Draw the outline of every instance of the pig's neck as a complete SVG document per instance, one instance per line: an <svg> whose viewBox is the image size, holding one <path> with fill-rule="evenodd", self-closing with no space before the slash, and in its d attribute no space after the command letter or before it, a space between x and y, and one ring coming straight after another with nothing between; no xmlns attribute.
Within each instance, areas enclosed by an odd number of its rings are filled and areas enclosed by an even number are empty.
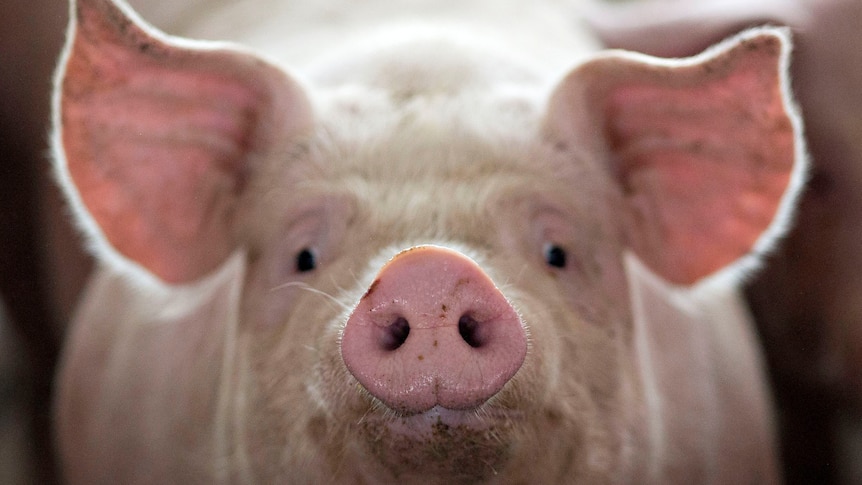
<svg viewBox="0 0 862 485"><path fill-rule="evenodd" d="M648 449L653 450L642 474L654 482L697 483L704 477L714 477L717 470L747 469L748 464L774 462L773 426L769 418L770 398L763 392L765 376L756 346L753 324L736 285L721 281L706 281L690 288L673 287L654 275L633 256L628 255L627 264L635 328L634 339L638 377L643 389ZM739 448L739 436L757 436L747 445L746 456L733 456L725 450ZM695 470L677 465L696 462L703 463L703 469ZM720 359L715 356L736 356L731 359ZM690 460L694 456L701 456L703 460ZM720 458L735 462L719 463Z"/></svg>
<svg viewBox="0 0 862 485"><path fill-rule="evenodd" d="M59 445L67 459L66 468L71 482L75 482L79 471L89 476L114 477L146 476L155 481L164 481L187 468L189 461L205 463L230 452L232 412L227 403L236 391L236 351L239 294L245 268L243 258L237 253L217 272L200 283L186 287L167 287L149 283L111 267L101 268L90 282L71 328L58 382ZM85 409L96 409L96 413L81 413Z"/></svg>

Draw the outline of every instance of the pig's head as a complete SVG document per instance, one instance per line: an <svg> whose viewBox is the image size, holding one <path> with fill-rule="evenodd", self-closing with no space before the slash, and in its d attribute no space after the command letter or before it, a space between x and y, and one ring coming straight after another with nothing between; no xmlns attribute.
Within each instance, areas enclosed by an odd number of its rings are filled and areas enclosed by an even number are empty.
<svg viewBox="0 0 862 485"><path fill-rule="evenodd" d="M755 29L693 59L669 61L621 52L604 53L577 67L550 90L545 80L518 74L495 83L494 64L474 66L438 70L419 65L407 76L357 69L355 79L300 82L264 60L227 45L198 43L166 37L107 0L78 1L55 97L55 152L61 180L103 266L142 286L191 287L238 254L240 288L229 315L213 315L202 302L198 325L233 329L216 355L223 389L198 390L200 421L199 438L163 446L220 442L210 472L236 478L291 478L299 482L477 481L619 480L655 454L648 429L650 388L635 343L637 319L630 302L629 255L634 255L666 282L687 287L719 272L730 282L774 238L792 198L787 189L798 181L799 125L785 94L786 36L780 31ZM154 416L188 390L164 379L162 389L139 389ZM108 360L141 359L136 372L162 357L127 351ZM194 343L175 339L171 352L196 353ZM653 356L659 366L679 359L672 355ZM182 376L202 366L173 369Z"/></svg>

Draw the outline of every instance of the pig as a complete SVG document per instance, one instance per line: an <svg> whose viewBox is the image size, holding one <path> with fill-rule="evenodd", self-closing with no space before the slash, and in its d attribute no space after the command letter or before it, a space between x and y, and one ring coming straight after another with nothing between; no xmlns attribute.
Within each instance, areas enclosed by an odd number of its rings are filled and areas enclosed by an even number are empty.
<svg viewBox="0 0 862 485"><path fill-rule="evenodd" d="M56 423L62 474L68 483L779 483L771 399L740 284L787 229L805 174L803 127L788 87L789 36L786 30L763 27L742 32L689 59L663 59L625 51L605 51L576 20L578 5L479 1L410 5L389 1L354 9L328 2L213 6L201 10L199 22L178 14L185 36L215 37L234 27L230 42L193 40L163 34L118 0L74 0L66 45L56 76L52 140L57 176L98 264L65 341L57 380Z"/></svg>

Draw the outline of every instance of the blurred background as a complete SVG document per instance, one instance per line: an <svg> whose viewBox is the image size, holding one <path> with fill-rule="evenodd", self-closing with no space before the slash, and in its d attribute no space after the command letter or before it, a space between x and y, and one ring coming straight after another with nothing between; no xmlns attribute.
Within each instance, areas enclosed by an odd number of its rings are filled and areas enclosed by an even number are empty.
<svg viewBox="0 0 862 485"><path fill-rule="evenodd" d="M862 484L862 266L862 0L749 0L753 13L736 16L698 6L718 4L723 0L632 0L649 8L629 15L611 10L598 24L608 45L668 56L690 55L739 29L769 21L793 26L797 46L792 67L794 90L804 111L813 163L809 188L802 200L798 221L783 248L769 259L766 269L748 284L747 293L766 353L779 411L778 417L787 484ZM61 0L5 0L0 18L0 484L57 483L51 444L50 407L53 374L66 326L91 264L67 218L63 205L51 178L47 144L52 72L63 41L68 6ZM729 8L744 9L747 2L725 0Z"/></svg>
<svg viewBox="0 0 862 485"><path fill-rule="evenodd" d="M64 326L85 273L86 259L79 250L75 236L63 219L56 192L51 184L47 151L48 115L52 71L64 37L68 6L61 0L3 0L0 22L0 299L5 310L0 317L0 484L55 483L55 476L50 441L50 401L52 377ZM71 271L78 271L73 282Z"/></svg>

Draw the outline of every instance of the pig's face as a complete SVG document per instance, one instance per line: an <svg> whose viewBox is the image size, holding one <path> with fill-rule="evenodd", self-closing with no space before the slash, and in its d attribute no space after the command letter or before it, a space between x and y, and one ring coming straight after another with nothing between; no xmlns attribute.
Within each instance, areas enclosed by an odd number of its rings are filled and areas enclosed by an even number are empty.
<svg viewBox="0 0 862 485"><path fill-rule="evenodd" d="M625 482L647 469L652 479L702 477L722 459L703 455L736 456L754 446L768 446L757 360L744 352L725 365L729 345L747 348L742 318L712 328L713 319L696 301L676 309L680 295L652 291L655 319L634 302L629 255L635 255L666 281L685 287L733 264L775 235L770 223L793 197L785 195L801 151L797 122L784 95L785 38L779 31L751 31L696 59L672 62L621 53L601 55L581 65L550 90L547 81L526 75L500 81L481 69L440 69L464 83L426 83L435 90L405 89L396 77L369 87L301 86L282 71L248 54L228 49L175 43L135 23L108 0L79 2L55 98L55 142L60 176L107 269L127 286L158 287L160 294L185 294L164 283L193 285L238 253L243 266L235 301L218 292L168 323L139 287L111 300L116 316L89 303L67 351L58 407L61 449L74 481L124 469L176 481L188 455L204 463L206 474L236 480L323 482ZM726 445L692 445L691 458L678 455L693 418L708 423L709 441L727 409L744 409L754 402L753 425ZM735 390L710 385L716 373L729 375ZM470 56L452 52L451 66L470 65ZM124 442L140 455L117 457ZM119 405L139 411L112 415Z"/></svg>
<svg viewBox="0 0 862 485"><path fill-rule="evenodd" d="M606 475L613 466L623 424L615 411L632 365L623 361L631 330L629 307L615 303L627 298L621 257L624 245L618 211L623 199L606 172L593 159L572 166L566 153L541 140L535 128L538 110L523 113L534 128L523 127L523 139L496 146L481 133L443 119L410 132L412 144L391 137L391 126L382 125L372 149L351 146L351 140L328 140L328 147L314 146L300 155L316 167L333 167L316 174L290 174L296 168L282 164L253 191L251 221L278 221L264 229L247 227L250 266L245 295L246 366L240 370L249 404L239 422L246 424L248 452L261 476L292 475L307 460L320 463L312 469L329 478L363 472L368 477L447 477L440 480L488 478L512 461L521 463L511 468L537 474L526 463L540 463L547 479L565 477L574 468L593 478ZM518 323L529 336L520 343L527 354L511 381L487 402L469 409L448 410L439 405L424 412L393 410L359 386L341 356L346 322L387 261L403 249L430 243L450 246L470 256L493 280L520 316ZM384 288L387 268L372 295L373 305L410 297L407 292ZM474 364L470 357L438 348L449 359L462 359L461 368ZM309 456L284 453L299 438ZM561 444L549 457L544 440ZM443 315L448 300L443 297L435 308ZM399 361L398 372L409 372L412 364ZM425 276L444 270L436 263ZM391 352L411 353L405 346ZM415 328L406 339L418 339ZM499 115L480 118L500 121ZM286 182L301 177L303 184Z"/></svg>

